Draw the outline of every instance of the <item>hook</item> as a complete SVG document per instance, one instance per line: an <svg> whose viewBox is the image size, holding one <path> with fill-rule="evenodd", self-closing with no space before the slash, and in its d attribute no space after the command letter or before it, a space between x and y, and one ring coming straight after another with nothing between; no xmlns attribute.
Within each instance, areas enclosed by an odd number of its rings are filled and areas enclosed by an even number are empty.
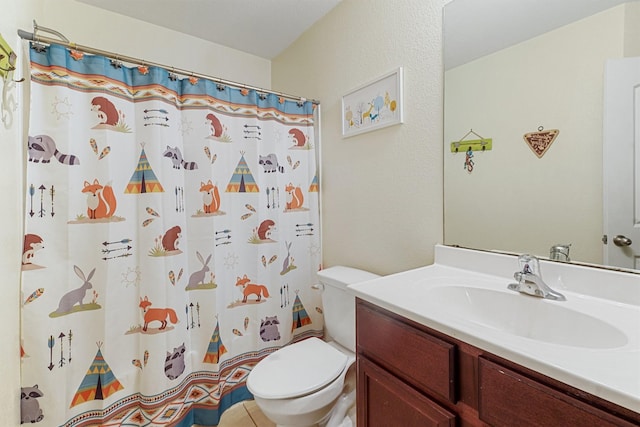
<svg viewBox="0 0 640 427"><path fill-rule="evenodd" d="M6 48L5 48L3 43L0 43L0 49L7 55L4 55L0 53L0 60L7 58L7 69L2 69L2 71L13 71L16 69L15 64L18 57L14 51L9 46L8 44ZM4 43L4 38L3 41ZM9 50L6 49L8 48Z"/></svg>
<svg viewBox="0 0 640 427"><path fill-rule="evenodd" d="M115 68L118 69L122 67L122 62L120 61L118 56L114 57L116 58L110 60L110 64Z"/></svg>
<svg viewBox="0 0 640 427"><path fill-rule="evenodd" d="M41 53L45 52L47 47L47 46L36 41L35 41L33 42L32 43L32 47L36 52Z"/></svg>
<svg viewBox="0 0 640 427"><path fill-rule="evenodd" d="M6 69L1 67L0 68L1 71L9 72L10 71L14 71L15 69L15 67L11 65L9 58L7 61L8 65ZM5 57L5 55L0 54L0 63ZM0 47L1 48L2 48L1 44Z"/></svg>
<svg viewBox="0 0 640 427"><path fill-rule="evenodd" d="M0 54L0 61L6 57L7 63L7 68L0 67L0 71L6 72L6 77L8 77L9 73L16 70L15 63L17 56L14 51L8 51L0 42L0 49L7 55ZM23 82L26 78L21 78L18 80L11 78L10 80L17 83Z"/></svg>
<svg viewBox="0 0 640 427"><path fill-rule="evenodd" d="M0 61L2 61L2 59L7 58L7 67L6 69L2 68L0 68L2 71L6 71L6 72L15 70L15 66L14 65L17 58L16 54L13 52L7 52L5 48L0 43L0 49L8 55L9 56L6 56L2 54L0 54Z"/></svg>

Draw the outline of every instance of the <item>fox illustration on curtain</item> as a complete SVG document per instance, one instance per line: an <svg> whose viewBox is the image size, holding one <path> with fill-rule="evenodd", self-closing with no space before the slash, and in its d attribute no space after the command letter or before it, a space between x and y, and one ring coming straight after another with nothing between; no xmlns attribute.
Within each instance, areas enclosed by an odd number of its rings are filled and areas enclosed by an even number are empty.
<svg viewBox="0 0 640 427"><path fill-rule="evenodd" d="M194 78L175 79L163 68L114 66L106 56L75 54L62 46L54 45L31 51L31 100L28 149L22 289L26 298L22 307L22 421L42 425L94 426L139 425L169 426L216 425L224 409L251 396L244 384L249 371L261 358L288 343L324 333L319 293L312 289L320 263L319 212L315 119L316 105Z"/></svg>

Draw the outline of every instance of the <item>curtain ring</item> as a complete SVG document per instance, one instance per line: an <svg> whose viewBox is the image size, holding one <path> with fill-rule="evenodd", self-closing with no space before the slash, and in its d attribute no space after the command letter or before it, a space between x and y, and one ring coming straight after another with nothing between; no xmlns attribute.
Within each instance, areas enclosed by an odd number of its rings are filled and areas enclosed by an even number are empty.
<svg viewBox="0 0 640 427"><path fill-rule="evenodd" d="M119 56L116 55L115 58L110 61L111 64L114 68L119 69L122 67L122 64L120 60L119 61Z"/></svg>
<svg viewBox="0 0 640 427"><path fill-rule="evenodd" d="M172 71L169 72L168 78L172 81L176 81L178 77L177 76L175 72L175 67L172 67Z"/></svg>

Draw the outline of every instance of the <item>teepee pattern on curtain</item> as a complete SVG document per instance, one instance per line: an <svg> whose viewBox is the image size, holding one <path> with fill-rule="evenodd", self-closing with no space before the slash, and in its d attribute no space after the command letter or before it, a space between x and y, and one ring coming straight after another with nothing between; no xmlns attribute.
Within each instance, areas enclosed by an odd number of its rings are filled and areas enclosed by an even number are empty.
<svg viewBox="0 0 640 427"><path fill-rule="evenodd" d="M123 389L122 385L114 376L108 364L105 360L99 347L96 355L79 387L72 400L70 407L92 400L102 400L107 398L112 394Z"/></svg>
<svg viewBox="0 0 640 427"><path fill-rule="evenodd" d="M257 361L287 343L322 334L323 322L319 293L312 289L320 263L319 210L314 105L194 78L177 79L165 69L153 67L125 67L98 55L84 55L53 44L42 51L31 49L31 108L29 132L22 286L24 298L22 312L22 422L50 426L183 426L216 424L222 412L234 403L251 397L245 386L246 377Z"/></svg>

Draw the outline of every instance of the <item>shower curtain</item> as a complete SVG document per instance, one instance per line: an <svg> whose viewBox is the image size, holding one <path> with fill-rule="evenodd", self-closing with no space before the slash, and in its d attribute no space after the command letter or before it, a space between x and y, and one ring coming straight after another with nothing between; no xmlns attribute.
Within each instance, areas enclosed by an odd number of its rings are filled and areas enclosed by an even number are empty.
<svg viewBox="0 0 640 427"><path fill-rule="evenodd" d="M319 210L317 163L316 104L192 77L182 78L160 67L129 67L107 58L52 45L31 47L31 107L27 146L24 250L22 260L22 363L21 422L50 426L170 426L215 425L226 407L251 397L244 383L256 362L285 344L312 336L322 336L323 322L319 293L312 288L320 265Z"/></svg>

